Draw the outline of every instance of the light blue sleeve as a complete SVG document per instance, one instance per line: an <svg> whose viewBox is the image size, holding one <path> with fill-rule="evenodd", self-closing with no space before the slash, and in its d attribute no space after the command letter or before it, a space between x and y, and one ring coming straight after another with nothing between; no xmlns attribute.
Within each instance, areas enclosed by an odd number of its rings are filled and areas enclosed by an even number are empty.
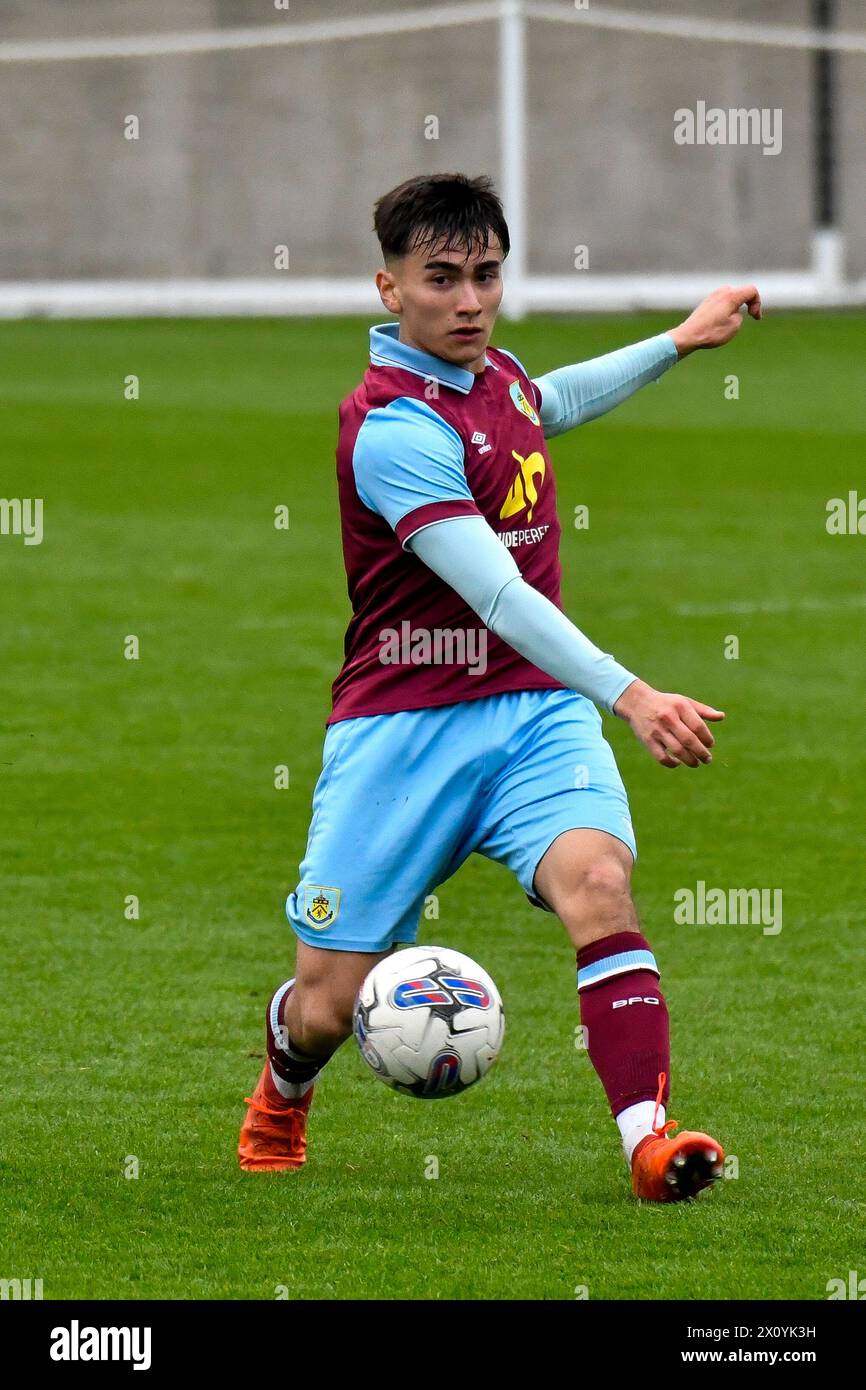
<svg viewBox="0 0 866 1390"><path fill-rule="evenodd" d="M474 503L465 475L463 442L459 434L428 403L409 397L399 397L385 406L369 411L357 435L353 455L353 467L357 490L363 503L395 527L403 517L420 507L439 502L458 500Z"/></svg>
<svg viewBox="0 0 866 1390"><path fill-rule="evenodd" d="M553 603L522 578L514 558L482 516L443 520L414 533L408 547L476 612L487 627L532 664L611 711L623 691L637 678L608 654L596 647Z"/></svg>
<svg viewBox="0 0 866 1390"><path fill-rule="evenodd" d="M676 347L669 333L663 333L597 358L556 369L536 379L534 383L541 393L540 417L546 438L553 437L575 426L599 417L624 401L642 386L657 379L679 359Z"/></svg>

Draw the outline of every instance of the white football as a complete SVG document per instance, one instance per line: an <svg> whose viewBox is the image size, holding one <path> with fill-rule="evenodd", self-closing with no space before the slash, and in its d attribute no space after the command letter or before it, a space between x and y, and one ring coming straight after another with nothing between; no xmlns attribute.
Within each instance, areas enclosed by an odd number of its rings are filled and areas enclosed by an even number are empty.
<svg viewBox="0 0 866 1390"><path fill-rule="evenodd" d="M420 1098L433 1099L454 1095L479 1081L496 1061L504 1037L504 1013L499 993L491 977L471 958L448 947L424 946L401 949L379 962L365 978L355 1003L353 1017L354 1032L363 1058L380 1080L394 1089Z"/></svg>

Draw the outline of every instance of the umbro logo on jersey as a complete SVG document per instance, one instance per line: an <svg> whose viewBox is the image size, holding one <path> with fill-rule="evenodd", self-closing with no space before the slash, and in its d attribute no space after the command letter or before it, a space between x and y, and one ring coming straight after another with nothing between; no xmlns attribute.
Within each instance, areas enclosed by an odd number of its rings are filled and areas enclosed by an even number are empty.
<svg viewBox="0 0 866 1390"><path fill-rule="evenodd" d="M471 435L471 443L478 447L478 454L485 454L493 449L493 445L487 441L487 437L485 433L477 431Z"/></svg>

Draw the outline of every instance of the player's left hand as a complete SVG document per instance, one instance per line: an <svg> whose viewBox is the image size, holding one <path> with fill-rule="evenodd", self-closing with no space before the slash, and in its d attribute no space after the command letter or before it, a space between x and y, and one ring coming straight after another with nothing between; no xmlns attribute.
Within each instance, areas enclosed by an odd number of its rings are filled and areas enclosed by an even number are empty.
<svg viewBox="0 0 866 1390"><path fill-rule="evenodd" d="M676 328L668 331L676 346L680 358L699 348L714 348L728 343L740 329L743 319L740 308L745 308L751 318L761 320L763 313L760 294L755 284L736 287L723 287L713 292Z"/></svg>
<svg viewBox="0 0 866 1390"><path fill-rule="evenodd" d="M711 751L715 741L707 722L725 719L724 712L685 695L657 691L641 679L635 679L623 692L614 704L614 713L628 722L635 736L662 766L673 768L682 764L694 768L712 761Z"/></svg>

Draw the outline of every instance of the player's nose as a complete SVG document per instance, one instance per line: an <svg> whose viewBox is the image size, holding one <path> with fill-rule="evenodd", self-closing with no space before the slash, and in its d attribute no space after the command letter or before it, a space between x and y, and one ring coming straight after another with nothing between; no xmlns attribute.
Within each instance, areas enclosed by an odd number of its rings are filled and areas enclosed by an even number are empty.
<svg viewBox="0 0 866 1390"><path fill-rule="evenodd" d="M461 292L458 299L457 308L458 313L470 315L477 315L481 313L482 306L474 287L471 282L466 282L461 288Z"/></svg>

